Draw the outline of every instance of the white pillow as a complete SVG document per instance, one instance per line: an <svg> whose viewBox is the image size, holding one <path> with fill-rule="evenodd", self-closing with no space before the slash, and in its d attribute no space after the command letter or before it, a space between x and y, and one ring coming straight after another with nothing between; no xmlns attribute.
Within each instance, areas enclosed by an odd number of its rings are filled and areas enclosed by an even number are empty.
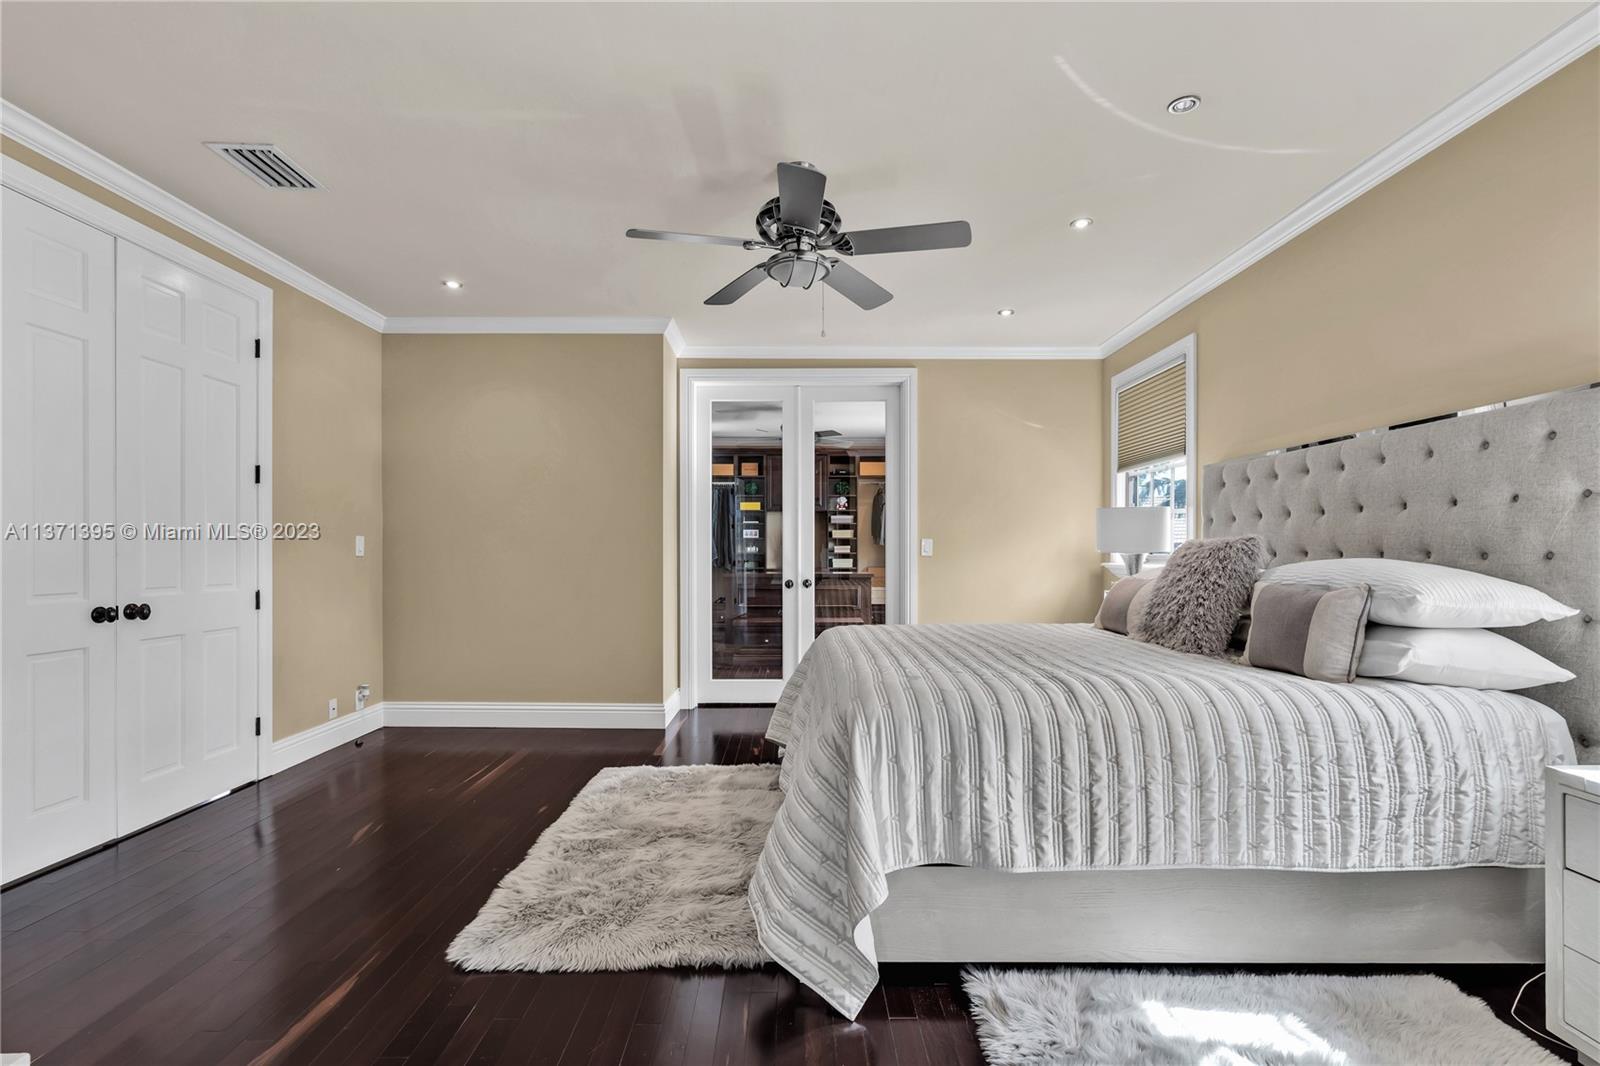
<svg viewBox="0 0 1600 1066"><path fill-rule="evenodd" d="M1369 625L1356 672L1360 676L1483 689L1512 690L1572 680L1575 675L1513 640L1483 629L1424 629Z"/></svg>
<svg viewBox="0 0 1600 1066"><path fill-rule="evenodd" d="M1293 563L1267 569L1259 580L1323 588L1365 583L1372 589L1370 621L1380 624L1423 628L1510 627L1563 618L1578 612L1536 589L1495 577L1440 565L1380 558L1344 558Z"/></svg>

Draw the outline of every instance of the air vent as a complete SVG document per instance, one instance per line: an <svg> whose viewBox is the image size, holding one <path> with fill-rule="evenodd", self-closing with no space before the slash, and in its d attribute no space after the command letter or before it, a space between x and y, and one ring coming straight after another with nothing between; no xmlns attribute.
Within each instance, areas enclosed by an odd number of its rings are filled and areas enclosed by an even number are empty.
<svg viewBox="0 0 1600 1066"><path fill-rule="evenodd" d="M206 145L260 184L270 188L288 189L293 188L308 189L319 188L318 184L273 145L207 142Z"/></svg>

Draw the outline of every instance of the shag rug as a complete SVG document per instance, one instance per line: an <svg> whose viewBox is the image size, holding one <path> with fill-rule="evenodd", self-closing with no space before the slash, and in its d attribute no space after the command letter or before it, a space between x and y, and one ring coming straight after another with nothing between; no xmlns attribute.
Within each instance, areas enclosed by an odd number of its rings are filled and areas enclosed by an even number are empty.
<svg viewBox="0 0 1600 1066"><path fill-rule="evenodd" d="M963 975L984 1054L991 1066L1141 1063L1219 1066L1370 1066L1374 1064L1559 1066L1560 1060L1496 1018L1486 1005L1436 976L1203 975L1068 968L1053 970L970 969Z"/></svg>
<svg viewBox="0 0 1600 1066"><path fill-rule="evenodd" d="M747 901L747 888L781 798L775 765L709 766L608 768L596 775L534 845L522 863L505 876L474 920L454 939L447 952L448 960L470 970L595 971L681 966L752 967L766 962Z"/></svg>

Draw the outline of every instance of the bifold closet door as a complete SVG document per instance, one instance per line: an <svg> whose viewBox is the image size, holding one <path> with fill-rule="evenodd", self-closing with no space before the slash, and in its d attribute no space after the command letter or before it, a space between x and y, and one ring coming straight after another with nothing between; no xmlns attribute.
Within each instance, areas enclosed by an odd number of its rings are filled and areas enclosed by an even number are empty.
<svg viewBox="0 0 1600 1066"><path fill-rule="evenodd" d="M8 881L102 843L116 834L115 749L115 667L117 623L97 621L115 601L115 537L98 536L115 523L115 278L113 237L5 188L0 269L0 392L3 396L3 517L6 535L0 550L0 702L0 744L3 748L3 845L0 849L0 880Z"/></svg>
<svg viewBox="0 0 1600 1066"><path fill-rule="evenodd" d="M254 355L257 307L255 301L126 241L117 241L117 521L137 526L139 535L118 539L117 583L124 616L114 625L119 645L117 686L118 832L125 834L256 778L257 625L257 495L255 486L257 373Z"/></svg>

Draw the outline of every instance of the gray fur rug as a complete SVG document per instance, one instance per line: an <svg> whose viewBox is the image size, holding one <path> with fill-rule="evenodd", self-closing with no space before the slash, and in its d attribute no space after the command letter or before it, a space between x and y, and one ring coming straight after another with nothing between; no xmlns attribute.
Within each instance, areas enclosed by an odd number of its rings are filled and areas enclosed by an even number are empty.
<svg viewBox="0 0 1600 1066"><path fill-rule="evenodd" d="M1482 1001L1469 997L1443 978L1425 975L1355 977L1313 975L1185 974L1064 968L1053 970L971 969L963 975L985 1057L992 1066L1057 1066L1123 1063L1228 1066L1343 1066L1457 1064L1543 1066L1561 1061L1522 1034L1499 1021Z"/></svg>
<svg viewBox="0 0 1600 1066"><path fill-rule="evenodd" d="M477 916L451 943L446 958L468 970L597 971L679 966L751 967L766 963L746 897L748 884L781 799L775 765L716 766L630 767L604 769L581 790L566 811L540 836L521 864L506 875Z"/></svg>

